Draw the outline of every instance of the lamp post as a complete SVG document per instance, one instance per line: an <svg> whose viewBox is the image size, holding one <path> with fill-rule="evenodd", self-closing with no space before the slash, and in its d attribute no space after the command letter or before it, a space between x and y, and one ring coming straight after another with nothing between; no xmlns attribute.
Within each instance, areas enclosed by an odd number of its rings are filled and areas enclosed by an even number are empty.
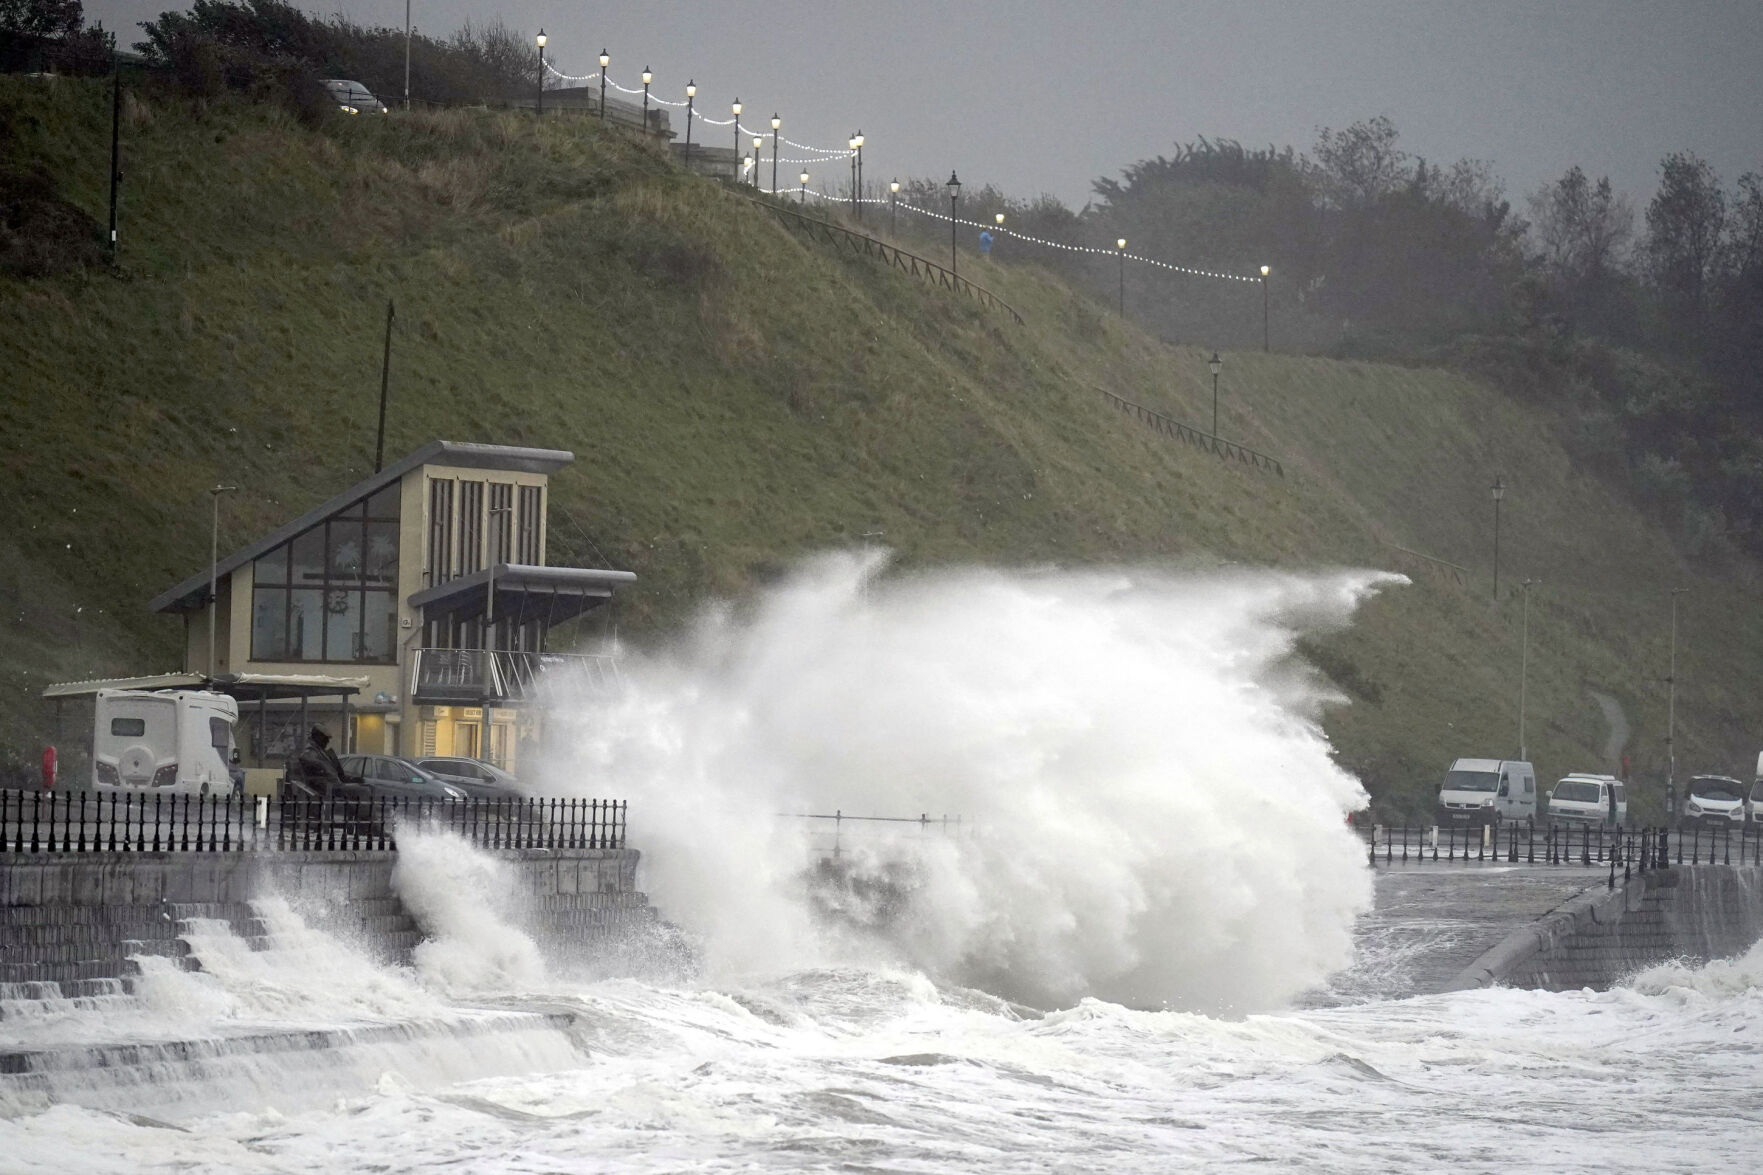
<svg viewBox="0 0 1763 1175"><path fill-rule="evenodd" d="M643 104L642 129L646 135L649 130L649 93L652 76L651 72L646 66L641 75L643 86Z"/></svg>
<svg viewBox="0 0 1763 1175"><path fill-rule="evenodd" d="M741 129L739 121L739 117L743 109L741 101L736 97L731 106L733 117L734 153L737 157L741 154L739 150Z"/></svg>
<svg viewBox="0 0 1763 1175"><path fill-rule="evenodd" d="M946 185L950 198L951 212L950 216L951 230L951 276L958 276L957 231L958 202L961 185L953 169Z"/></svg>
<svg viewBox="0 0 1763 1175"><path fill-rule="evenodd" d="M773 192L777 192L778 184L777 175L781 121L780 117L775 111L770 120L770 124L773 132L773 147L772 178Z"/></svg>
<svg viewBox="0 0 1763 1175"><path fill-rule="evenodd" d="M1498 590L1499 558L1500 508L1506 489L1498 474L1490 489L1494 512L1493 581L1493 598L1497 603L1499 596Z"/></svg>
<svg viewBox="0 0 1763 1175"><path fill-rule="evenodd" d="M1671 593L1670 665L1668 679L1668 721L1667 744L1668 766L1665 821L1669 824L1674 822L1676 813L1674 728L1675 724L1675 704L1678 597L1689 590L1685 588L1672 588Z"/></svg>
<svg viewBox="0 0 1763 1175"><path fill-rule="evenodd" d="M753 185L755 190L759 190L758 177L758 169L763 157L763 137L755 134L752 138L753 155Z"/></svg>
<svg viewBox="0 0 1763 1175"><path fill-rule="evenodd" d="M1270 267L1264 264L1260 266L1261 284L1263 292L1264 328L1263 349L1265 354L1270 350L1269 339L1268 279L1270 272Z"/></svg>
<svg viewBox="0 0 1763 1175"><path fill-rule="evenodd" d="M606 119L606 101L607 71L610 61L610 56L604 48L599 56L599 61L601 73L600 80L600 118L603 124Z"/></svg>
<svg viewBox="0 0 1763 1175"><path fill-rule="evenodd" d="M1222 366L1222 361L1216 350L1208 361L1208 366L1211 373L1213 386L1212 411L1212 424L1211 435L1216 439L1218 434L1219 378Z"/></svg>
<svg viewBox="0 0 1763 1175"><path fill-rule="evenodd" d="M862 201L863 173L862 150L865 142L865 138L860 128L854 137L856 177L856 197L855 202L857 219L861 224L863 216Z"/></svg>
<svg viewBox="0 0 1763 1175"><path fill-rule="evenodd" d="M538 79L538 87L535 110L537 115L542 115L545 63L545 49L547 42L547 37L541 27L535 38L537 47L539 64Z"/></svg>
<svg viewBox="0 0 1763 1175"><path fill-rule="evenodd" d="M799 205L805 205L806 188L810 178L809 172L804 170L799 173Z"/></svg>
<svg viewBox="0 0 1763 1175"><path fill-rule="evenodd" d="M852 135L848 140L850 181L851 191L850 203L853 216L857 214L858 206L857 150L858 142L856 135Z"/></svg>
<svg viewBox="0 0 1763 1175"><path fill-rule="evenodd" d="M1006 219L1006 214L1001 211L995 214L995 224L998 230L1001 237Z"/></svg>
<svg viewBox="0 0 1763 1175"><path fill-rule="evenodd" d="M690 170L691 139L695 97L696 89L695 80L689 80L686 87L687 103L687 121L686 128L685 161L686 168Z"/></svg>
<svg viewBox="0 0 1763 1175"><path fill-rule="evenodd" d="M208 625L207 670L209 678L214 677L216 666L216 618L218 610L217 584L218 576L218 521L220 494L238 490L237 486L217 484L210 489L212 499L211 566Z"/></svg>
<svg viewBox="0 0 1763 1175"><path fill-rule="evenodd" d="M1528 761L1526 737L1526 718L1528 651L1528 609L1530 589L1541 581L1531 578L1527 578L1521 581L1523 592L1523 601L1521 631L1521 666L1518 726L1520 761Z"/></svg>
<svg viewBox="0 0 1763 1175"><path fill-rule="evenodd" d="M1119 310L1120 315L1124 318L1124 250L1126 246L1126 239L1122 237L1116 240L1118 267L1118 288Z"/></svg>
<svg viewBox="0 0 1763 1175"><path fill-rule="evenodd" d="M411 10L411 0L406 0L406 39L404 63L404 109L408 112L410 105L410 57L412 33Z"/></svg>
<svg viewBox="0 0 1763 1175"><path fill-rule="evenodd" d="M900 182L896 178L890 181L890 235L897 235L897 198L900 187Z"/></svg>

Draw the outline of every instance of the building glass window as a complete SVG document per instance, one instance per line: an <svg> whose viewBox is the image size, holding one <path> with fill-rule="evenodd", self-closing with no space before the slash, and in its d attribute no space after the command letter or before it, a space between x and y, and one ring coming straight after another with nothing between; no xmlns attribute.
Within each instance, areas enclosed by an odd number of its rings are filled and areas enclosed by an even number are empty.
<svg viewBox="0 0 1763 1175"><path fill-rule="evenodd" d="M459 486L459 575L465 576L483 567L482 558L481 528L484 492L484 482L460 481Z"/></svg>
<svg viewBox="0 0 1763 1175"><path fill-rule="evenodd" d="M540 541L542 518L542 489L537 486L520 486L519 491L518 538L517 563L537 566L540 562Z"/></svg>
<svg viewBox="0 0 1763 1175"><path fill-rule="evenodd" d="M501 564L509 562L512 553L513 513L513 498L514 486L510 483L490 483L489 488L488 546L490 563Z"/></svg>
<svg viewBox="0 0 1763 1175"><path fill-rule="evenodd" d="M453 481L434 478L429 483L429 523L424 565L424 586L435 586L449 581L453 576L451 571L453 522L452 506L453 498Z"/></svg>
<svg viewBox="0 0 1763 1175"><path fill-rule="evenodd" d="M397 486L385 487L367 503L359 501L256 560L252 612L252 660L369 663L391 663L395 658L396 596L398 557ZM377 511L392 510L391 518L375 517Z"/></svg>

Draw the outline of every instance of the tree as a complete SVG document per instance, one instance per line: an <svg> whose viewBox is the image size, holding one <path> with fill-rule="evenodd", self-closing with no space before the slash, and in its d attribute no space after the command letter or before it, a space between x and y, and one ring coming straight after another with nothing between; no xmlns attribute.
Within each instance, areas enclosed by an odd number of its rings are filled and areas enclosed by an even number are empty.
<svg viewBox="0 0 1763 1175"><path fill-rule="evenodd" d="M77 34L84 25L82 0L0 0L0 34L12 34L33 37L64 39Z"/></svg>
<svg viewBox="0 0 1763 1175"><path fill-rule="evenodd" d="M1396 147L1398 133L1392 121L1386 116L1378 116L1368 121L1357 122L1339 132L1325 127L1319 131L1314 153L1324 179L1324 194L1338 207L1348 209L1369 207L1382 198L1408 185L1414 178L1408 155Z"/></svg>
<svg viewBox="0 0 1763 1175"><path fill-rule="evenodd" d="M1726 214L1726 196L1712 167L1689 152L1676 152L1663 159L1661 187L1646 211L1647 236L1643 248L1648 270L1672 326L1683 332L1673 340L1678 346L1695 346L1705 327L1709 290L1719 267Z"/></svg>
<svg viewBox="0 0 1763 1175"><path fill-rule="evenodd" d="M1578 325L1610 330L1615 324L1615 307L1622 280L1622 270L1633 232L1633 207L1626 197L1616 194L1607 175L1594 182L1576 164L1558 181L1530 195L1528 202L1532 217L1531 232L1553 307Z"/></svg>

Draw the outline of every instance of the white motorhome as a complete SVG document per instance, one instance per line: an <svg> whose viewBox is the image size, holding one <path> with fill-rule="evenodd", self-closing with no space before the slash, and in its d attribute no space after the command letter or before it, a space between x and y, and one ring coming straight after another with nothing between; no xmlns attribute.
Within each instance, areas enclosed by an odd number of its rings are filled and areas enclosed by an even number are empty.
<svg viewBox="0 0 1763 1175"><path fill-rule="evenodd" d="M1587 773L1573 773L1562 778L1549 793L1549 817L1552 823L1575 823L1605 826L1626 825L1629 816L1624 783L1613 776Z"/></svg>
<svg viewBox="0 0 1763 1175"><path fill-rule="evenodd" d="M93 787L98 790L151 790L224 795L232 790L228 769L235 749L234 730L238 717L237 703L231 696L207 691L101 689L96 692L93 749Z"/></svg>
<svg viewBox="0 0 1763 1175"><path fill-rule="evenodd" d="M1453 762L1440 787L1437 804L1438 821L1441 825L1496 826L1503 821L1534 822L1537 816L1537 794L1534 770L1530 762L1463 758Z"/></svg>

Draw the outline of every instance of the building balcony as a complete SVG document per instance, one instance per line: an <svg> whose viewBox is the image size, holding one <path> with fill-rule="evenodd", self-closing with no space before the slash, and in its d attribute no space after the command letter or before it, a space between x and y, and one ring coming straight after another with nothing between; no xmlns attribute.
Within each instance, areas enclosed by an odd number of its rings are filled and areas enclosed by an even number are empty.
<svg viewBox="0 0 1763 1175"><path fill-rule="evenodd" d="M606 655L561 654L512 650L450 649L418 649L412 653L409 694L415 703L425 705L501 705L544 704L576 697L608 693L619 681L616 658Z"/></svg>

